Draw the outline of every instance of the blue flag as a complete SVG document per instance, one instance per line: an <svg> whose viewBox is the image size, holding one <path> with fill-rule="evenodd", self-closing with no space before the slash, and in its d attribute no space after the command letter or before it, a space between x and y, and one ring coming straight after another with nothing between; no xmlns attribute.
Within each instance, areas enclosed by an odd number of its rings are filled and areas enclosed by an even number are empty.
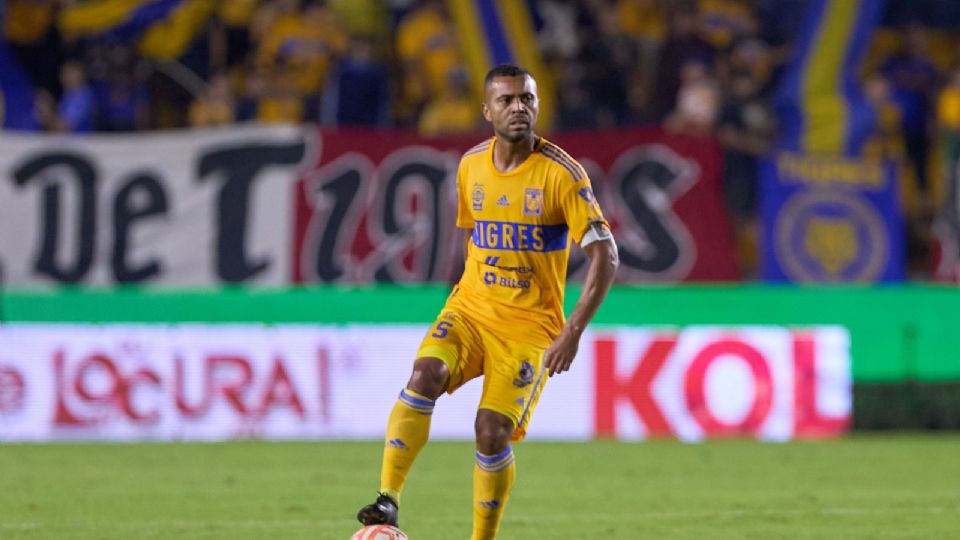
<svg viewBox="0 0 960 540"><path fill-rule="evenodd" d="M864 97L855 73L882 11L884 0L811 0L796 45L795 57L787 67L776 94L776 108L781 128L775 150L760 163L761 205L764 233L761 249L762 279L775 282L870 282L904 280L905 268L902 225L895 164L862 154L876 123L873 110Z"/></svg>
<svg viewBox="0 0 960 540"><path fill-rule="evenodd" d="M792 151L854 155L861 151L874 123L873 113L866 101L857 78L857 70L879 20L884 4L884 0L810 0L801 30L796 40L794 58L786 67L775 98L780 130L779 147Z"/></svg>
<svg viewBox="0 0 960 540"><path fill-rule="evenodd" d="M760 171L763 188L761 205L765 233L762 250L763 278L768 281L822 283L852 282L867 283L903 280L905 271L901 218L897 197L895 168L894 163L847 157L796 153L782 151L761 162Z"/></svg>

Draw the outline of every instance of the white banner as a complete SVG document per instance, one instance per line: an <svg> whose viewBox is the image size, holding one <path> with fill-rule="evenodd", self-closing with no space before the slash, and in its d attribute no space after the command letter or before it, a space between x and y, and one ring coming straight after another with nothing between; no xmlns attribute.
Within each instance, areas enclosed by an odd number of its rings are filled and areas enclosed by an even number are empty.
<svg viewBox="0 0 960 540"><path fill-rule="evenodd" d="M67 283L97 285L133 282L185 286L219 283L287 284L291 276L294 191L309 147L307 130L291 127L233 127L228 130L217 129L138 135L84 137L0 134L0 280L19 287Z"/></svg>
<svg viewBox="0 0 960 540"><path fill-rule="evenodd" d="M238 438L291 439L375 439L382 437L387 416L407 378L416 349L425 332L424 326L370 325L343 326L83 325L17 325L0 327L0 441L42 441L72 439L123 440L224 440ZM600 436L634 440L660 435L694 441L709 437L746 436L769 440L839 435L848 429L851 417L851 387L848 333L837 326L798 330L775 327L692 327L676 331L618 328L585 334L572 371L550 379L531 423L530 439L585 439ZM432 437L443 439L471 439L481 384L473 381L453 395L440 397L432 421Z"/></svg>

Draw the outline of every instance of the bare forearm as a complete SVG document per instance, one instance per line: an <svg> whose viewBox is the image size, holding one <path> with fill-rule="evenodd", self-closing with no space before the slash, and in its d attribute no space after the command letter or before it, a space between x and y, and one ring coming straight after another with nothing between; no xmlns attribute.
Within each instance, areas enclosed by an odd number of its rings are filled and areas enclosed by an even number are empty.
<svg viewBox="0 0 960 540"><path fill-rule="evenodd" d="M578 338L592 319L606 296L613 282L618 263L616 248L612 241L602 241L611 245L609 248L601 249L591 258L581 295L567 321L564 332L573 332Z"/></svg>

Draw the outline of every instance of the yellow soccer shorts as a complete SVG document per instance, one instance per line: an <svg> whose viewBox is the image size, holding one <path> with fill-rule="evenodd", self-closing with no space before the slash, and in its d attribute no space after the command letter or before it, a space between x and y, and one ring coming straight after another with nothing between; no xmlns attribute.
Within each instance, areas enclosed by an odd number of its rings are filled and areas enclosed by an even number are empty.
<svg viewBox="0 0 960 540"><path fill-rule="evenodd" d="M522 440L547 378L543 368L544 348L535 345L500 338L486 328L476 324L461 315L457 310L445 308L428 331L415 358L432 357L441 359L449 368L450 380L447 390L451 394L466 383L479 376L484 375L482 394L479 408L495 411L512 419L515 427L512 437L513 442Z"/></svg>

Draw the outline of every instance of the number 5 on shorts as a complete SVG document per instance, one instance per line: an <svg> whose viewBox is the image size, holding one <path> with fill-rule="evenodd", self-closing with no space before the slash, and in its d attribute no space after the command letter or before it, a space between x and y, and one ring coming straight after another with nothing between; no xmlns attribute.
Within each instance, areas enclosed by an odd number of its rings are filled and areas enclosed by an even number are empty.
<svg viewBox="0 0 960 540"><path fill-rule="evenodd" d="M450 322L446 321L440 321L436 326L436 331L430 335L436 338L445 338L448 334L448 330L454 325Z"/></svg>

